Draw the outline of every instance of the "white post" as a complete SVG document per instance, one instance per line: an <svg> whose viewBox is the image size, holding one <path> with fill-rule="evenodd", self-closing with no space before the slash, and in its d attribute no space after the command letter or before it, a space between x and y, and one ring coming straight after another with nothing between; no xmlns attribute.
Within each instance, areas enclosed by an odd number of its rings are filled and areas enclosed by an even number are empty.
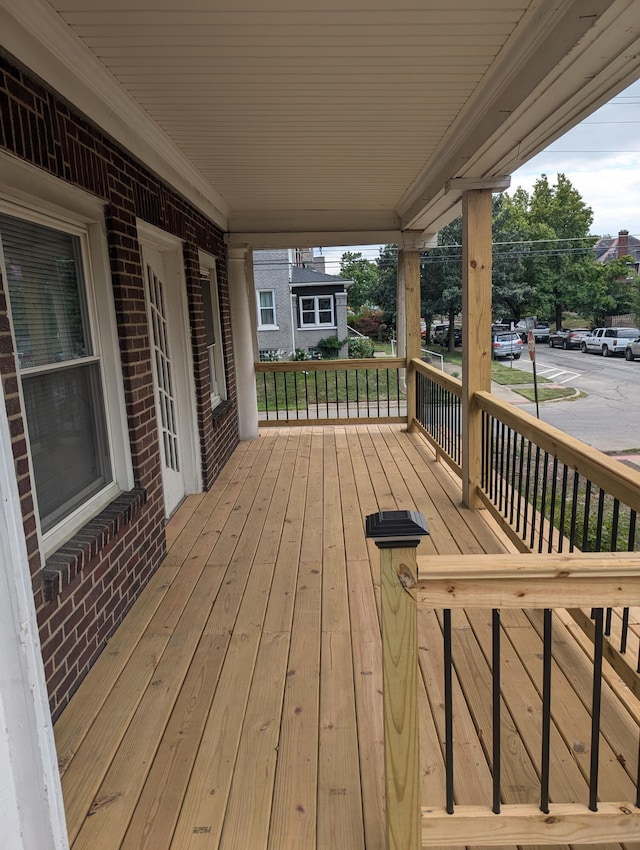
<svg viewBox="0 0 640 850"><path fill-rule="evenodd" d="M241 440L255 439L258 435L258 418L254 363L255 359L255 335L252 320L252 304L255 300L255 293L249 290L250 284L253 291L252 252L245 249L229 249L229 271L231 320L235 369L239 436Z"/></svg>
<svg viewBox="0 0 640 850"><path fill-rule="evenodd" d="M64 810L51 717L49 707L29 568L12 453L10 434L4 401L0 399L0 815L1 843L4 850L67 850L68 844Z"/></svg>

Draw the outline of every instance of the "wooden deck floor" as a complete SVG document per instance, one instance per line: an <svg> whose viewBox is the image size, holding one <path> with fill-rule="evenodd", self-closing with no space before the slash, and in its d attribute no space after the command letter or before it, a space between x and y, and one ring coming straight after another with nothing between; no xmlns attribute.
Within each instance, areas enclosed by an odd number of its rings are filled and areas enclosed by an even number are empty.
<svg viewBox="0 0 640 850"><path fill-rule="evenodd" d="M420 543L419 555L509 551L509 545L482 515L460 508L460 486L419 437L394 426L360 426L269 429L257 440L240 445L210 493L188 498L170 523L168 556L57 723L56 735L72 850L382 850L384 846L381 657L378 605L378 552L364 537L364 516L379 509L414 508L424 513L432 536ZM539 790L541 626L536 616L503 612L503 795L506 801L535 801ZM456 783L457 802L490 803L490 639L488 611L467 611L454 616ZM589 668L587 650L576 629L556 623L554 686L558 706L554 714L552 800L585 800L589 755ZM444 803L441 629L439 611L420 614L421 710L421 765L424 805ZM633 782L638 760L638 708L612 676L604 694L601 792L608 799L634 799Z"/></svg>

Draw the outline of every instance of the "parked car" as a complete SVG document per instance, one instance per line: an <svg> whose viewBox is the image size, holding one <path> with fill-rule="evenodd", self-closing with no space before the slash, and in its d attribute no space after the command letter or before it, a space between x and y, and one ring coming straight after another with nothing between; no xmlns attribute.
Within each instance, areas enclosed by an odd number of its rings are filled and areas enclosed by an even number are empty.
<svg viewBox="0 0 640 850"><path fill-rule="evenodd" d="M581 349L583 353L591 352L600 353L604 356L623 355L628 344L633 340L640 336L640 328L623 327L601 328L595 328L590 334L585 336L581 342Z"/></svg>
<svg viewBox="0 0 640 850"><path fill-rule="evenodd" d="M579 349L582 341L584 337L590 334L590 329L579 328L577 329L558 329L555 333L550 334L548 342L550 347L560 347L566 350L574 348Z"/></svg>
<svg viewBox="0 0 640 850"><path fill-rule="evenodd" d="M547 323L542 323L537 323L533 329L534 339L536 343L541 342L548 342L550 334L550 325Z"/></svg>
<svg viewBox="0 0 640 850"><path fill-rule="evenodd" d="M519 359L524 346L523 340L518 332L514 331L493 330L492 335L492 358L495 360L502 358L512 357L515 359Z"/></svg>
<svg viewBox="0 0 640 850"><path fill-rule="evenodd" d="M639 337L629 342L626 347L624 353L626 361L633 361L636 357L640 357L640 335Z"/></svg>

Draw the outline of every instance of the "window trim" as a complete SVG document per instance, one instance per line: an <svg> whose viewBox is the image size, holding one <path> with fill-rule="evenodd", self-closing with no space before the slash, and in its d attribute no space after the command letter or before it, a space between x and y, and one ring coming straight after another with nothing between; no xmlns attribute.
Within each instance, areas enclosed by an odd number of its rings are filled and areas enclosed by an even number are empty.
<svg viewBox="0 0 640 850"><path fill-rule="evenodd" d="M298 295L298 330L332 329L337 327L336 320L336 311L335 298L334 294L325 294L319 295ZM331 302L331 322L327 323L323 322L319 322L319 313L325 311L320 311L319 306L319 298L329 298ZM314 323L307 323L303 321L303 312L311 312L308 310L304 310L302 302L306 299L314 300Z"/></svg>
<svg viewBox="0 0 640 850"><path fill-rule="evenodd" d="M119 347L115 309L108 258L108 249L102 202L77 193L60 190L59 197L71 206L66 208L47 203L25 193L22 186L24 172L18 171L15 188L3 186L0 195L0 210L9 215L80 237L88 318L95 358L100 362L101 385L106 423L106 435L113 479L86 502L72 511L45 534L41 529L28 429L25 416L25 433L39 546L42 562L122 492L131 489L134 484ZM23 416L26 409L19 365L16 361L19 397ZM12 336L15 341L10 301L7 294L7 304ZM29 170L29 189L39 181ZM50 179L47 175L46 188L50 188Z"/></svg>
<svg viewBox="0 0 640 850"><path fill-rule="evenodd" d="M256 300L257 320L257 331L270 331L279 330L279 326L277 322L275 288L261 288L256 290ZM269 308L263 308L260 303L260 296L262 292L267 292L271 294L272 298L272 306ZM272 309L274 322L263 324L261 320L261 313L262 309Z"/></svg>
<svg viewBox="0 0 640 850"><path fill-rule="evenodd" d="M210 371L213 367L218 393L214 392L213 383L210 377L210 395L211 409L213 410L228 399L227 377L223 343L222 326L219 299L219 284L216 258L202 251L199 251L200 274L202 278L207 276L209 280L209 293L211 301L212 317L215 324L214 329L214 336L218 341L212 353L208 345L207 352Z"/></svg>

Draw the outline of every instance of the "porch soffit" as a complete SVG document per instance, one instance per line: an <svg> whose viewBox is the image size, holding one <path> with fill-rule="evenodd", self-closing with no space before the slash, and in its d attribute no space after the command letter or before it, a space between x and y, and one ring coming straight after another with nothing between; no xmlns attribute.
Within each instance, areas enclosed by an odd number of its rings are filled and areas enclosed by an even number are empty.
<svg viewBox="0 0 640 850"><path fill-rule="evenodd" d="M190 0L186 5L164 0L4 0L0 6L0 35L4 49L28 66L228 230L254 245L306 242L343 244L385 241L405 229L434 232L456 214L460 197L452 178L492 178L508 174L640 75L640 20L634 0L446 0L407 0L399 10L388 0L308 0Z"/></svg>

